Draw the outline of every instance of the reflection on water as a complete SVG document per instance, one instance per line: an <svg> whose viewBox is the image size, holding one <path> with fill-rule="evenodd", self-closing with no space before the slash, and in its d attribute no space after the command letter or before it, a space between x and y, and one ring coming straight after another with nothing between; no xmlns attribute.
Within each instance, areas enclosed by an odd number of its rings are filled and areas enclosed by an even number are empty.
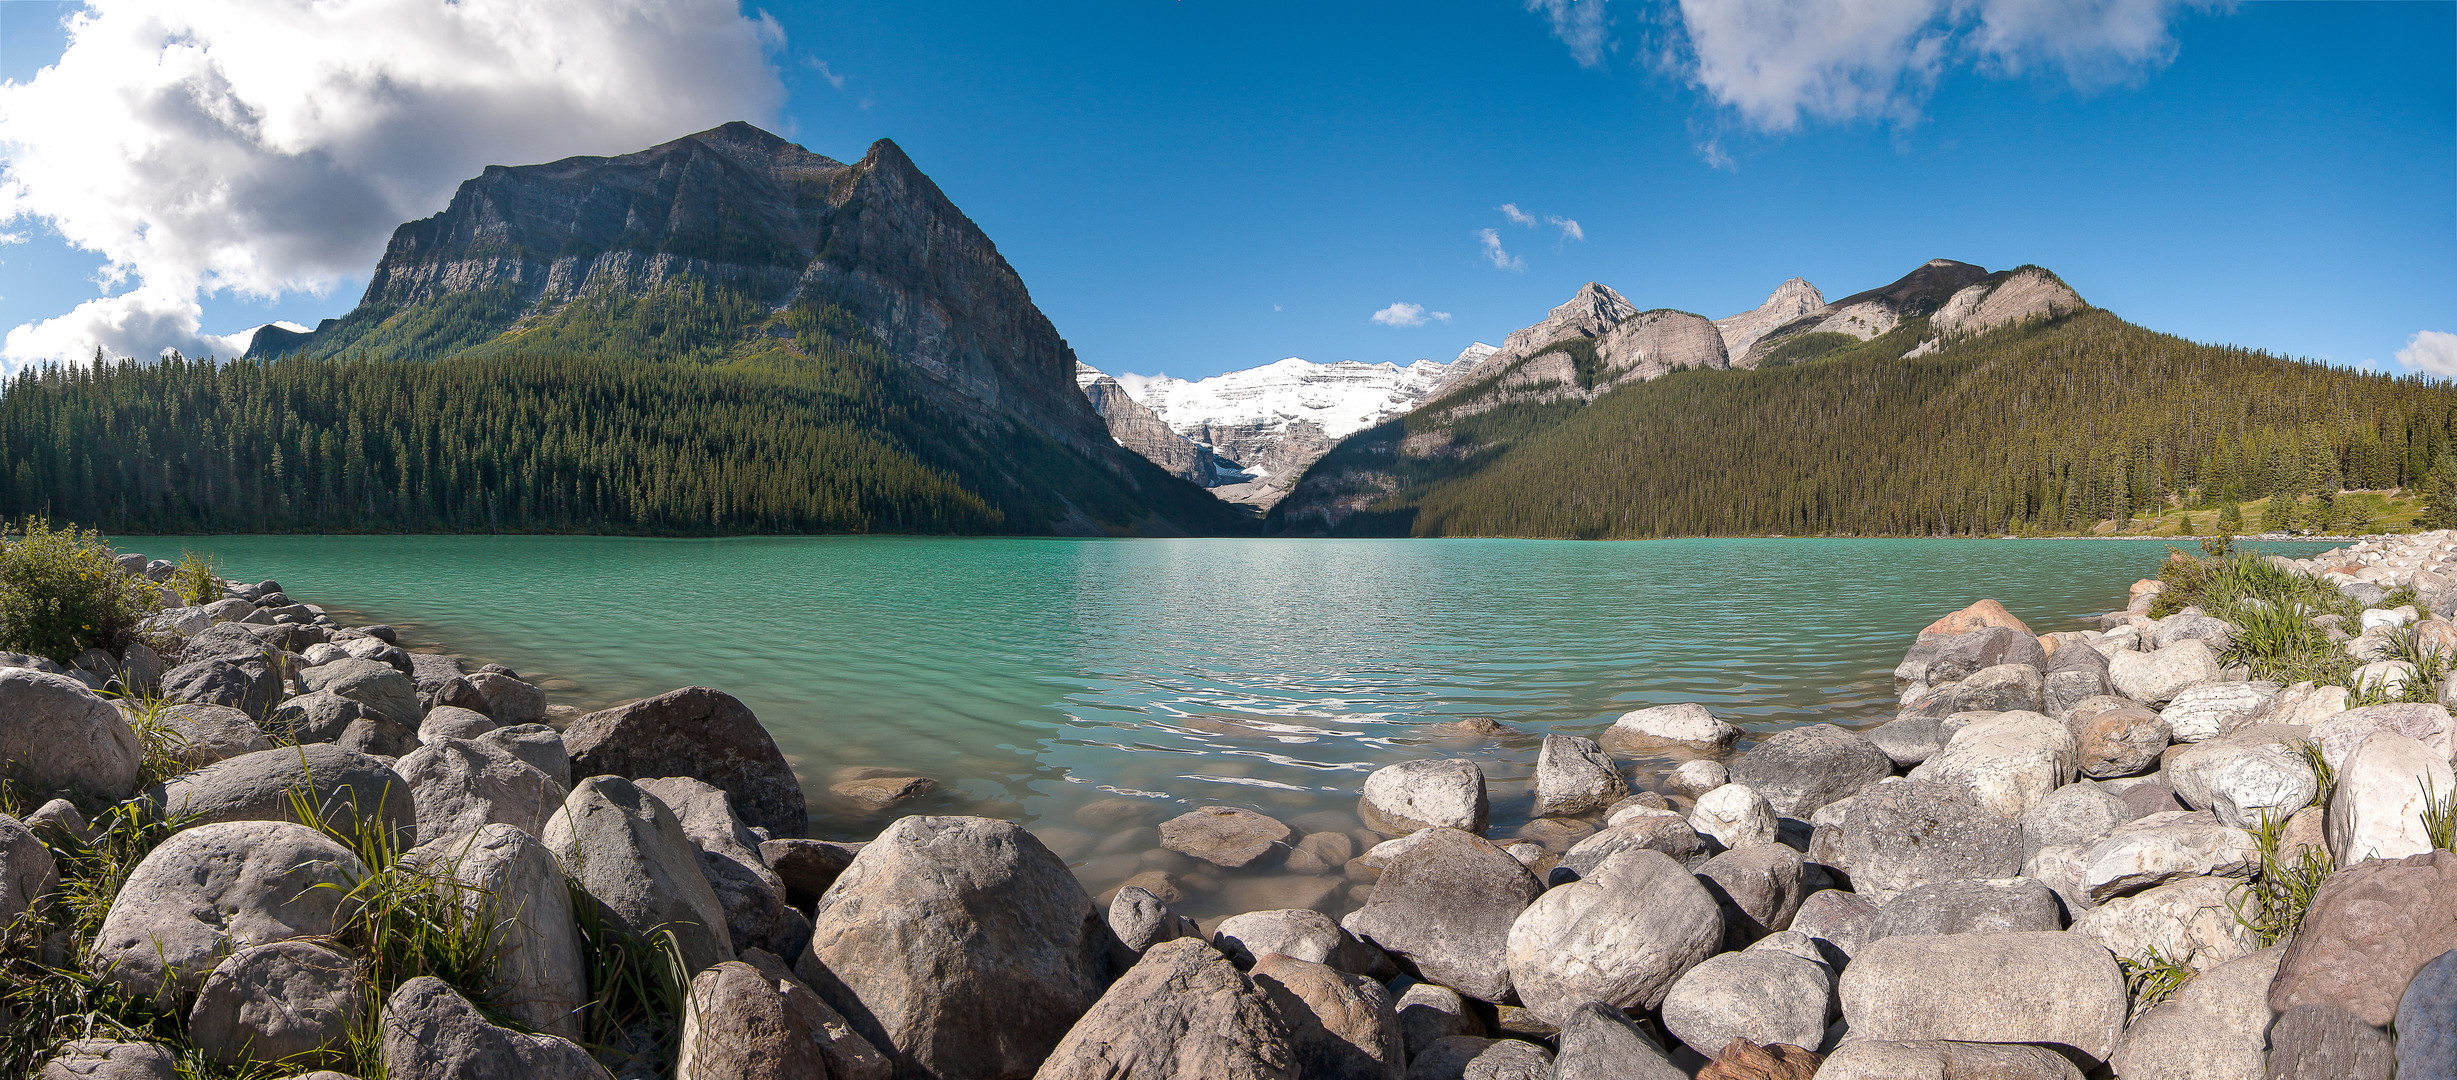
<svg viewBox="0 0 2457 1080"><path fill-rule="evenodd" d="M1890 669L1915 631L1944 611L1993 596L2044 633L2122 603L2127 583L2156 571L2163 545L2107 541L1697 540L1620 543L1517 541L1092 541L916 538L208 537L122 541L155 557L207 550L235 577L279 579L292 595L406 628L405 638L518 669L560 702L588 709L685 685L712 685L743 698L775 734L813 794L815 836L866 839L882 824L825 794L839 769L885 766L933 776L944 790L927 809L1023 819L1100 891L1148 869L1177 874L1196 914L1268 906L1343 906L1346 883L1275 873L1224 873L1159 851L1151 825L1200 804L1247 806L1312 831L1361 831L1351 812L1364 773L1393 761L1441 754L1475 757L1490 778L1496 837L1525 824L1536 745L1545 730L1593 735L1630 708L1692 700L1755 732L1811 720L1865 725L1891 715ZM1498 738L1432 736L1429 724L1486 716L1520 730ZM1666 760L1629 762L1634 781L1656 783Z"/></svg>

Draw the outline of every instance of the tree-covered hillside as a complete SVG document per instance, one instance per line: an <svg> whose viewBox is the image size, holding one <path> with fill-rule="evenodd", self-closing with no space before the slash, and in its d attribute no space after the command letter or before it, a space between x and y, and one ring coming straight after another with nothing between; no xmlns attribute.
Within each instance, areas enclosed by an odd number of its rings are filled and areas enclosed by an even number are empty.
<svg viewBox="0 0 2457 1080"><path fill-rule="evenodd" d="M1925 356L1901 359L1920 334L1915 325L1846 349L1821 340L1813 354L1755 371L1694 369L1617 390L1590 403L1515 404L1459 416L1449 406L1475 397L1477 386L1348 440L1314 465L1269 523L1280 534L1626 537L1777 534L1919 535L2089 531L2095 523L2179 500L2209 505L2260 498L2326 515L2325 497L2342 489L2422 485L2457 440L2457 388L2443 381L2366 374L2159 335L2093 310L1974 337Z"/></svg>
<svg viewBox="0 0 2457 1080"><path fill-rule="evenodd" d="M830 306L799 305L774 316L709 299L697 284L685 283L641 297L576 302L532 331L437 360L285 357L277 360L124 362L20 373L0 396L0 515L43 514L117 531L572 531L650 534L777 532L1043 533L1158 529L1152 513L1209 532L1249 528L1240 512L1137 458L1119 475L1010 420L952 413Z"/></svg>

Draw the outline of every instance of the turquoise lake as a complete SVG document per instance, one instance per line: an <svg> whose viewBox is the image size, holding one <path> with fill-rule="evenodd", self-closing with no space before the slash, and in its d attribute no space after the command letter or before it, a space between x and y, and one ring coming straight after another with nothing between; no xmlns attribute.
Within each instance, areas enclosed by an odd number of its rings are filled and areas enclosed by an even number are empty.
<svg viewBox="0 0 2457 1080"><path fill-rule="evenodd" d="M1472 756L1489 775L1496 837L1526 822L1536 744L1546 730L1593 736L1630 708L1694 700L1754 732L1819 720L1864 727L1892 716L1891 669L1922 625L1982 597L1997 598L2039 632L2085 627L2084 618L2123 604L2129 582L2153 574L2168 550L2156 542L2072 540L1685 540L1621 543L1496 540L1098 540L862 538L639 539L550 537L219 536L121 539L121 548L159 557L205 551L234 579L271 580L346 622L390 622L406 644L508 665L549 690L549 700L587 710L692 684L720 688L745 700L774 734L812 794L814 836L867 839L882 822L832 803L825 791L842 768L887 767L935 777L945 790L917 810L1007 817L1029 823L1097 891L1155 866L1188 871L1157 852L1150 824L1200 804L1243 805L1313 829L1346 828L1365 772L1403 758ZM1340 906L1312 884L1204 871L1185 874L1191 911L1258 906ZM1491 717L1525 733L1501 739L1430 738L1428 725L1468 717ZM1123 796L1150 804L1141 815L1077 815L1088 802ZM1668 761L1630 761L1632 780L1654 784ZM2278 544L2268 550L2304 554L2326 545Z"/></svg>

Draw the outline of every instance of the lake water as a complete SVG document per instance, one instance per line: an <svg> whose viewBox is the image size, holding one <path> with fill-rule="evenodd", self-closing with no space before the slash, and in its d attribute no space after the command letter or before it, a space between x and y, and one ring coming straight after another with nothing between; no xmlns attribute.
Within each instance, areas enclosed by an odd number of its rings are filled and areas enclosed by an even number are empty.
<svg viewBox="0 0 2457 1080"><path fill-rule="evenodd" d="M1085 540L891 538L242 537L124 538L154 558L209 552L231 578L279 580L289 594L345 618L400 626L405 642L508 665L547 688L550 701L591 709L688 685L716 686L745 700L773 733L811 791L814 836L864 840L883 824L828 798L840 770L881 767L936 777L944 791L916 809L1020 819L1071 861L1096 893L1148 868L1181 871L1193 914L1277 906L1342 907L1340 887L1280 873L1222 874L1156 853L1151 824L1206 803L1245 806L1314 829L1353 830L1356 793L1367 771L1409 757L1472 756L1491 782L1495 837L1526 822L1536 744L1547 730L1594 736L1627 709L1693 700L1754 733L1817 720L1864 727L1892 716L1891 669L1918 629L1947 611L1992 596L2044 634L2124 603L2128 583L2153 573L2168 549L2159 543L2079 540L1683 540L1625 543L1488 540ZM1497 719L1524 733L1498 739L1432 737L1429 725L1470 717ZM1670 761L1626 761L1633 781L1655 785ZM2279 544L2269 549L2303 555L2326 545Z"/></svg>

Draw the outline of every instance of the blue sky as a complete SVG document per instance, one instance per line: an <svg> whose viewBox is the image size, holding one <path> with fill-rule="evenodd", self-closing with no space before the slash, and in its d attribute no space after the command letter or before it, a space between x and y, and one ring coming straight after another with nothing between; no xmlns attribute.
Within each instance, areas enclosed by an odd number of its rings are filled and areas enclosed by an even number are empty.
<svg viewBox="0 0 2457 1080"><path fill-rule="evenodd" d="M876 2L777 4L709 14L750 26L751 46L721 34L706 68L666 72L694 91L732 79L673 123L739 114L847 161L891 136L992 236L1084 360L1104 369L1196 377L1289 356L1373 361L1444 357L1533 321L1588 279L1610 284L1636 303L1722 315L1755 305L1785 277L1803 275L1833 298L1886 282L1931 257L2052 267L2089 300L2153 329L2351 364L2411 361L2457 375L2457 331L2457 3L2254 3L2216 9L2151 0L1875 0L1876 20L1837 24L1839 7L1740 0L1337 4L1134 0L1060 5ZM247 235L165 253L119 245L120 282L95 285L109 258L61 240L109 230L63 196L0 227L24 238L0 249L0 330L53 318L94 297L157 281L201 297L201 334L227 334L277 317L306 324L349 308L392 220L333 252L247 251ZM645 146L636 107L620 122L503 129L457 152L482 165ZM0 77L25 85L69 44L57 23L79 5L0 2ZM399 217L439 210L451 186L433 177L388 196ZM765 57L770 86L742 74L742 48ZM375 155L347 168L378 175L409 167ZM484 86L449 99L460 110L488 108ZM1422 306L1414 318L1372 317L1396 304Z"/></svg>

